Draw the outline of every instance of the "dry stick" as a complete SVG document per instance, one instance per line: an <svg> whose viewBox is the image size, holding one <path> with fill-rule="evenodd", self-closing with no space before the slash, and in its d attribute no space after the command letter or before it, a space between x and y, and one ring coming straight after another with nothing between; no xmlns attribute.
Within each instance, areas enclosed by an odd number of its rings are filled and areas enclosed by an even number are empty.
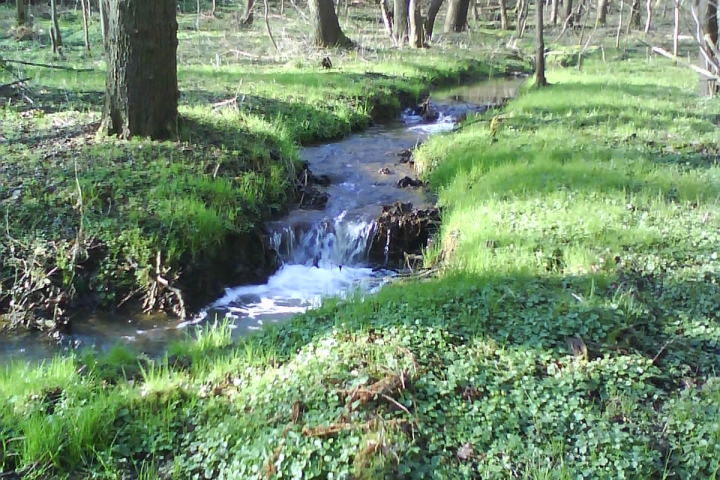
<svg viewBox="0 0 720 480"><path fill-rule="evenodd" d="M271 41L275 49L279 54L281 52L280 51L276 43L272 34L268 18L269 10L268 0L264 0L264 18L268 34Z"/></svg>
<svg viewBox="0 0 720 480"><path fill-rule="evenodd" d="M27 78L22 78L16 81L4 84L0 84L0 90L9 87L22 83L32 79L29 77L25 77Z"/></svg>
<svg viewBox="0 0 720 480"><path fill-rule="evenodd" d="M652 51L675 61L684 65L698 73L710 79L716 80L720 80L720 76L700 67L689 62L685 61L679 57L675 56L663 49L659 47L651 47Z"/></svg>
<svg viewBox="0 0 720 480"><path fill-rule="evenodd" d="M9 59L2 59L6 63L10 63L48 68L73 71L78 72L88 72L95 70L91 68L82 68L68 67L56 65L45 64Z"/></svg>

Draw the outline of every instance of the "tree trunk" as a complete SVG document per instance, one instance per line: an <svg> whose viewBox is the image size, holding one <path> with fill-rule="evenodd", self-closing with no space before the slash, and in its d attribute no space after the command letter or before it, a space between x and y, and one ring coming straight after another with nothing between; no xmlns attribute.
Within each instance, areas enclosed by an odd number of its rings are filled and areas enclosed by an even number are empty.
<svg viewBox="0 0 720 480"><path fill-rule="evenodd" d="M568 25L571 26L573 25L572 12L573 5L573 1L571 0L564 0L564 4L565 10L564 8L563 22L567 22ZM570 18L570 20L567 19Z"/></svg>
<svg viewBox="0 0 720 480"><path fill-rule="evenodd" d="M61 50L62 46L62 38L61 33L59 28L59 24L57 16L57 4L56 0L51 0L51 22L52 20L51 36L53 48L53 52L57 52Z"/></svg>
<svg viewBox="0 0 720 480"><path fill-rule="evenodd" d="M646 24L645 27L645 33L648 34L651 27L653 9L652 0L647 0L646 8L647 14Z"/></svg>
<svg viewBox="0 0 720 480"><path fill-rule="evenodd" d="M87 50L89 51L91 50L89 38L89 21L88 17L90 12L89 0L81 0L81 6L83 10L83 23L84 39Z"/></svg>
<svg viewBox="0 0 720 480"><path fill-rule="evenodd" d="M710 41L716 48L718 41L718 26L717 11L718 9L717 0L699 0L698 13L705 39L699 49L705 48L705 52L712 58L713 56L712 49L707 45ZM703 96L714 96L718 90L718 85L716 81L700 75L700 94ZM699 56L699 66L712 72L713 68L710 66L701 50Z"/></svg>
<svg viewBox="0 0 720 480"><path fill-rule="evenodd" d="M469 7L469 0L449 0L446 20L444 26L444 33L457 32L463 32L467 26L467 22Z"/></svg>
<svg viewBox="0 0 720 480"><path fill-rule="evenodd" d="M24 0L17 0L16 2L17 16L17 26L21 26L25 25L26 21L26 11L24 3Z"/></svg>
<svg viewBox="0 0 720 480"><path fill-rule="evenodd" d="M395 39L399 45L403 45L407 39L408 33L408 0L394 0L394 5L393 9L394 15L394 19L393 30Z"/></svg>
<svg viewBox="0 0 720 480"><path fill-rule="evenodd" d="M425 48L425 35L423 29L423 25L420 7L418 0L410 0L409 6L410 14L409 18L410 22L410 32L409 39L412 46L416 48Z"/></svg>
<svg viewBox="0 0 720 480"><path fill-rule="evenodd" d="M597 25L602 26L606 25L607 21L606 19L607 15L608 0L599 0L597 7L597 19L596 21Z"/></svg>
<svg viewBox="0 0 720 480"><path fill-rule="evenodd" d="M107 14L108 7L107 0L98 0L100 18L101 34L103 42L103 49L106 50L107 48L107 42L108 20L108 12Z"/></svg>
<svg viewBox="0 0 720 480"><path fill-rule="evenodd" d="M538 88L544 87L548 84L545 75L545 58L543 14L543 0L536 0L536 27L537 33L536 44L537 42L535 73L536 80L534 85Z"/></svg>
<svg viewBox="0 0 720 480"><path fill-rule="evenodd" d="M629 30L631 27L638 28L638 29L642 27L642 22L640 10L640 0L633 0L631 6L631 12L628 27Z"/></svg>
<svg viewBox="0 0 720 480"><path fill-rule="evenodd" d="M242 19L240 21L241 26L247 26L253 24L253 14L254 0L246 0L245 7Z"/></svg>
<svg viewBox="0 0 720 480"><path fill-rule="evenodd" d="M353 44L345 35L340 28L339 23L334 7L333 0L310 0L308 4L312 28L312 34L313 42L316 46L325 47L348 47Z"/></svg>
<svg viewBox="0 0 720 480"><path fill-rule="evenodd" d="M104 110L100 130L108 135L116 134L123 139L138 136L159 139L173 138L177 131L177 108L179 96L177 77L177 41L176 0L108 0L108 35L106 89Z"/></svg>
<svg viewBox="0 0 720 480"><path fill-rule="evenodd" d="M673 41L673 55L678 58L679 42L679 33L680 11L680 7L679 0L674 0L674 18ZM677 64L677 60L673 63Z"/></svg>
<svg viewBox="0 0 720 480"><path fill-rule="evenodd" d="M557 26L558 13L559 7L559 0L552 0L551 7L551 19L550 19L553 25L553 26Z"/></svg>
<svg viewBox="0 0 720 480"><path fill-rule="evenodd" d="M433 33L435 21L438 13L444 1L445 0L432 0L430 4L427 17L425 21L425 31L427 39L431 39Z"/></svg>

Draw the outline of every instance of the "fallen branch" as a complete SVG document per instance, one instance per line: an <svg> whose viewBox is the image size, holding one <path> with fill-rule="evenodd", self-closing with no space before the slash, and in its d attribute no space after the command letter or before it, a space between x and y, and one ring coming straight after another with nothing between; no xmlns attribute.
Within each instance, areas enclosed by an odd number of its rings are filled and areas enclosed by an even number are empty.
<svg viewBox="0 0 720 480"><path fill-rule="evenodd" d="M32 78L28 77L26 78L22 78L16 81L5 84L0 84L0 90L22 83L23 83L31 79Z"/></svg>
<svg viewBox="0 0 720 480"><path fill-rule="evenodd" d="M709 71L698 66L683 60L682 58L678 57L663 49L659 47L655 47L647 45L651 47L652 51L677 62L682 64L700 74L708 78L713 80L720 81L720 76L716 75Z"/></svg>
<svg viewBox="0 0 720 480"><path fill-rule="evenodd" d="M58 65L45 64L18 60L8 59L2 59L6 63L10 63L47 68L63 70L79 72L88 72L95 71L95 69L89 68L83 68L69 67Z"/></svg>

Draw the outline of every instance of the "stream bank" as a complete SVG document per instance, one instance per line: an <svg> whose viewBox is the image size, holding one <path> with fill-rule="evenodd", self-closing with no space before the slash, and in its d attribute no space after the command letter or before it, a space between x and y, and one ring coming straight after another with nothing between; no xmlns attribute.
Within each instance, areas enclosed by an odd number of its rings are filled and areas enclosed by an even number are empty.
<svg viewBox="0 0 720 480"><path fill-rule="evenodd" d="M179 316L189 314L221 295L224 286L263 282L278 266L267 247L270 239L259 228L265 220L282 216L297 199L294 183L298 177L297 144L336 138L372 124L372 115L380 117L399 113L403 102L415 99L431 84L437 85L473 76L482 77L505 68L505 63L452 62L443 70L411 77L399 77L378 72L359 75L339 71L312 73L309 77L314 82L327 81L327 99L312 97L312 103L302 103L302 97L288 97L283 89L276 99L267 93L246 104L241 100L225 106L182 107L181 143L99 140L92 135L96 125L91 121L65 131L46 130L47 120L17 118L26 125L5 133L9 143L0 144L0 152L6 160L0 172L0 200L10 235L0 240L2 282L0 308L5 326L34 328L51 333L71 333L75 318L87 316L86 311L111 312L137 305L147 311ZM31 257L38 268L26 268ZM183 101L198 101L183 94ZM92 113L80 120L93 120ZM31 136L16 132L32 131Z"/></svg>

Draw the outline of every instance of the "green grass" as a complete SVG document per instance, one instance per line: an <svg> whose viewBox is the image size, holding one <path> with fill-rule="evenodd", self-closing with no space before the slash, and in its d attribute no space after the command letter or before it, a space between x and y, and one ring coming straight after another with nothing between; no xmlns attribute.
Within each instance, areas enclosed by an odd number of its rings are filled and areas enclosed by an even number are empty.
<svg viewBox="0 0 720 480"><path fill-rule="evenodd" d="M0 220L8 234L0 239L0 310L10 324L54 328L64 326L73 310L87 305L111 309L138 299L146 309L182 314L183 306L195 311L221 293L223 286L262 280L274 267L264 256L259 228L264 220L283 213L293 203L299 145L338 138L371 125L373 120L396 117L402 107L416 102L429 87L499 73L512 63L501 55L490 61L490 51L472 54L449 45L416 55L393 50L380 43L371 52L331 52L335 67L327 72L319 66L320 51L302 54L296 50L273 58L265 52L269 42L261 26L238 31L228 8L196 32L193 15L180 16L179 49L180 121L179 142L121 141L96 137L104 87L104 62L96 51L100 41L98 21L92 24L90 35L95 53L85 52L76 12L61 10L61 30L67 32L62 60L51 55L45 34L50 22L43 6L35 11L34 36L19 42L11 35L0 40L4 58L60 64L82 70L66 71L8 63L18 76L31 78L27 94L34 100L32 111L18 94L4 100L0 125ZM266 58L267 62L220 56L237 44L254 45L251 54ZM306 26L291 15L287 34L299 41ZM0 29L12 27L14 10L0 6ZM181 291L185 303L157 281L158 273ZM7 70L0 70L0 84L15 80ZM237 99L220 109L213 105L229 99Z"/></svg>
<svg viewBox="0 0 720 480"><path fill-rule="evenodd" d="M0 380L0 472L23 471L30 478L301 478L348 478L715 479L720 469L718 302L720 293L717 101L695 97L697 77L658 60L610 58L605 64L596 53L584 60L582 70L556 68L547 75L553 87L539 91L528 88L501 111L468 119L459 132L431 138L415 155L418 169L436 192L443 209L443 228L425 258L441 272L437 278L397 283L368 298L331 303L233 344L228 324L207 325L195 338L172 345L163 358L153 361L120 346L101 357L89 351L36 366L20 363L4 366ZM229 67L225 76L200 67L182 78L213 94L187 97L184 109L219 122L202 103L235 94L234 73L251 79L259 107L238 113L254 125L249 132L272 132L291 157L295 144L322 126L328 137L349 127L354 110L380 86L402 85L410 95L434 69L447 69L430 53L405 61L375 58L371 64L343 59L342 73L292 65ZM324 102L322 80L331 79L344 94ZM378 78L354 77L367 69L405 77ZM296 114L310 107L323 113L293 123ZM219 205L228 205L225 184L214 190ZM493 139L490 126L495 115L501 120ZM188 47L186 59L200 55ZM267 149L252 141L259 154Z"/></svg>
<svg viewBox="0 0 720 480"><path fill-rule="evenodd" d="M443 230L426 260L442 262L441 277L395 284L369 298L327 302L320 308L233 344L228 324L208 325L195 338L173 345L161 360L135 359L133 353L119 347L106 356L85 355L52 361L41 367L10 365L0 380L1 471L31 467L35 477L71 474L97 478L273 477L336 478L521 478L533 479L717 478L720 439L718 361L718 195L713 102L694 97L694 76L662 65L633 61L614 63L586 62L583 72L559 69L548 74L553 87L540 91L528 89L502 111L469 119L459 132L431 138L417 153L417 162L445 206ZM488 128L493 114L503 119L493 142Z"/></svg>

